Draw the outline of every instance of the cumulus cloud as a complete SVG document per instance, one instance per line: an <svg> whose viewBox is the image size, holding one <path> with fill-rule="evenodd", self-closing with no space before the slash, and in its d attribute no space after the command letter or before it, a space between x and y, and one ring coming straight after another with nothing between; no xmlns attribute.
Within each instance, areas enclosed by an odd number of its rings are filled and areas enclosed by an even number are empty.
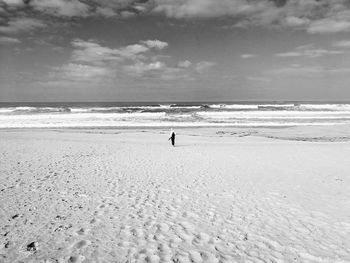
<svg viewBox="0 0 350 263"><path fill-rule="evenodd" d="M299 27L308 25L310 22L310 20L306 18L302 18L294 16L288 16L290 17L286 17L285 21L285 25L286 25L290 27Z"/></svg>
<svg viewBox="0 0 350 263"><path fill-rule="evenodd" d="M174 67L169 66L165 63L160 61L156 61L147 63L145 62L139 61L134 64L124 66L123 69L124 73L134 77L143 78L149 78L165 80L172 80L187 79L187 80L191 79L187 71L184 70L184 68Z"/></svg>
<svg viewBox="0 0 350 263"><path fill-rule="evenodd" d="M141 43L142 43L150 48L164 49L165 48L168 46L168 43L162 41L156 40L148 40L146 41L141 41Z"/></svg>
<svg viewBox="0 0 350 263"><path fill-rule="evenodd" d="M195 66L195 70L199 73L202 73L209 69L209 68L214 66L215 64L216 66L216 63L208 61L200 61L202 62L198 62Z"/></svg>
<svg viewBox="0 0 350 263"><path fill-rule="evenodd" d="M138 54L146 52L150 50L150 48L145 45L139 44L132 44L134 45L129 45L123 48L119 49L120 55L125 56L123 57L133 58Z"/></svg>
<svg viewBox="0 0 350 263"><path fill-rule="evenodd" d="M69 64L65 64L58 68L56 68L57 72L59 72L60 76L60 77L78 80L82 80L94 78L108 75L109 71L107 68L103 67L73 63L67 63Z"/></svg>
<svg viewBox="0 0 350 263"><path fill-rule="evenodd" d="M11 37L0 37L0 45L9 44L17 44L22 42L19 39Z"/></svg>
<svg viewBox="0 0 350 263"><path fill-rule="evenodd" d="M186 61L179 61L177 66L181 68L188 68L193 64L188 60L184 60Z"/></svg>
<svg viewBox="0 0 350 263"><path fill-rule="evenodd" d="M43 21L37 19L29 18L11 18L7 23L7 25L1 26L0 27L0 32L5 33L11 33L28 32L36 29L40 29L46 27L46 26Z"/></svg>
<svg viewBox="0 0 350 263"><path fill-rule="evenodd" d="M75 47L72 57L75 61L88 62L96 64L100 64L109 61L122 61L127 59L130 60L140 60L144 58L144 54L152 49L162 49L168 45L168 43L157 40L152 40L140 41L140 43L129 45L124 47L116 48L112 48L103 46L93 41L87 41L76 39L72 41L73 48Z"/></svg>
<svg viewBox="0 0 350 263"><path fill-rule="evenodd" d="M72 45L74 48L72 55L72 60L76 62L85 63L100 64L106 61L119 60L121 59L118 51L111 48L102 46L96 42L90 41L85 41L80 39L76 39L72 41Z"/></svg>
<svg viewBox="0 0 350 263"><path fill-rule="evenodd" d="M93 65L83 64L76 62L71 61L62 65L58 67L53 67L46 78L38 82L38 85L54 87L87 87L93 85L102 85L112 79L113 75L113 71L109 68L103 65Z"/></svg>
<svg viewBox="0 0 350 263"><path fill-rule="evenodd" d="M143 76L147 73L149 74L153 73L157 71L163 71L166 67L165 63L163 62L158 61L149 63L145 63L140 61L132 65L125 66L124 68L126 72L132 75L139 76Z"/></svg>
<svg viewBox="0 0 350 263"><path fill-rule="evenodd" d="M158 51L168 46L168 43L158 40L145 40L138 43L120 47L110 47L104 46L93 40L87 40L76 39L71 42L73 49L72 54L69 62L57 68L54 68L50 76L50 81L55 81L61 78L67 81L85 81L101 79L112 78L118 75L126 75L137 78L150 78L166 80L185 79L189 78L188 72L196 70L201 72L207 69L215 63L205 61L197 63L193 68L191 62L187 61L178 62L175 66L171 66L161 60L166 56L160 55L156 55L150 50Z"/></svg>

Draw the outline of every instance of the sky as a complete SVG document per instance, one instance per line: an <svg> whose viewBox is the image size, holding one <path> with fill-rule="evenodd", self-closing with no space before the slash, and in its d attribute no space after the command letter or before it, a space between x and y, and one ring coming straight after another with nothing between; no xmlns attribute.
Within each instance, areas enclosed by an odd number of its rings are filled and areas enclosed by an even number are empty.
<svg viewBox="0 0 350 263"><path fill-rule="evenodd" d="M0 0L0 102L119 101L350 101L350 0Z"/></svg>

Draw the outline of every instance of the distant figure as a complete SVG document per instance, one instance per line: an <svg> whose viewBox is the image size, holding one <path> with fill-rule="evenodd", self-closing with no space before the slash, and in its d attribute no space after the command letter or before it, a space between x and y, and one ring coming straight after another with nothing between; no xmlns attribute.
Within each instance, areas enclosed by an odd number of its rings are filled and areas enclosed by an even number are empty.
<svg viewBox="0 0 350 263"><path fill-rule="evenodd" d="M172 129L171 128L170 135L170 136L168 140L171 140L172 146L175 146L175 137L176 135L174 130Z"/></svg>

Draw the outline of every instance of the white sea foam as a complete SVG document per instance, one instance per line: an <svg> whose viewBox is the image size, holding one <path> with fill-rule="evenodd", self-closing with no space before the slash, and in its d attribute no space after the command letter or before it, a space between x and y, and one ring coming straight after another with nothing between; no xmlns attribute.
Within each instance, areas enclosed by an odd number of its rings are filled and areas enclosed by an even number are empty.
<svg viewBox="0 0 350 263"><path fill-rule="evenodd" d="M300 126L327 126L331 124L324 122L305 123L295 122L285 122L281 123L275 122L266 122L262 123L258 122L232 123L220 123L200 122L202 123L180 122L175 123L171 122L160 122L156 123L144 122L132 122L98 121L72 122L52 122L48 123L44 122L34 122L28 123L24 122L20 123L16 123L16 122L4 124L0 123L0 128L74 128L95 127L104 128L108 127L119 128L153 127L277 127ZM341 125L346 124L343 122L335 122L331 125Z"/></svg>
<svg viewBox="0 0 350 263"><path fill-rule="evenodd" d="M209 118L216 118L220 119L227 118L281 118L290 118L294 119L303 118L323 118L330 117L334 118L338 117L342 118L346 117L350 117L350 112L341 112L319 111L313 111L315 112L309 111L226 111L214 112L200 111L196 113L196 114L202 117Z"/></svg>
<svg viewBox="0 0 350 263"><path fill-rule="evenodd" d="M227 105L225 104L213 104L208 106L211 108L216 109L240 109L244 110L249 109L255 110L253 109L258 109L258 105L252 105L246 104L248 105L238 104Z"/></svg>
<svg viewBox="0 0 350 263"><path fill-rule="evenodd" d="M304 104L300 105L288 104L266 104L262 105L258 104L251 105L247 104L234 104L230 105L222 104L200 105L185 105L163 104L165 105L133 106L134 105L124 106L100 107L83 106L65 107L67 106L47 107L31 107L27 106L15 107L6 107L0 108L0 128L10 128L79 127L154 127L170 126L179 127L189 126L193 127L212 126L285 126L308 125L327 125L350 124L350 104Z"/></svg>
<svg viewBox="0 0 350 263"><path fill-rule="evenodd" d="M337 111L350 111L350 104L301 104L300 107L300 109L311 110L320 110Z"/></svg>
<svg viewBox="0 0 350 263"><path fill-rule="evenodd" d="M9 113L13 112L13 109L11 108L0 108L0 114Z"/></svg>

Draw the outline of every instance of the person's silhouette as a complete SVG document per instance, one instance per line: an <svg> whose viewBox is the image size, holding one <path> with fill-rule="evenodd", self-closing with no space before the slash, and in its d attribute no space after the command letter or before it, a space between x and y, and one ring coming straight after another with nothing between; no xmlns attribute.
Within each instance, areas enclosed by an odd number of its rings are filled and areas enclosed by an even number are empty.
<svg viewBox="0 0 350 263"><path fill-rule="evenodd" d="M170 136L168 140L171 140L172 146L175 146L175 137L176 135L174 130L172 129L171 128L170 135Z"/></svg>

